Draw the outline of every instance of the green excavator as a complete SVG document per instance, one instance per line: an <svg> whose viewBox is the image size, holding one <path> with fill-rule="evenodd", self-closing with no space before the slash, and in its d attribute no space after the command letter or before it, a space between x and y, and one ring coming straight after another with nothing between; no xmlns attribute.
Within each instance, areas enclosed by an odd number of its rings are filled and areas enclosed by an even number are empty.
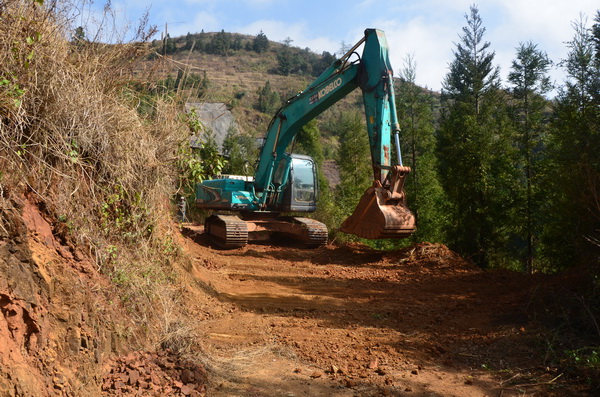
<svg viewBox="0 0 600 397"><path fill-rule="evenodd" d="M368 239L403 238L410 236L415 230L415 218L407 207L403 185L410 168L402 165L399 137L400 129L397 118L394 94L393 73L389 60L387 42L383 30L367 29L363 38L343 56L337 60L304 90L288 100L276 113L270 123L253 177L230 175L198 183L196 187L196 205L200 208L218 211L205 219L205 233L218 245L225 248L241 247L251 241L268 239L275 234L286 235L299 240L309 247L316 247L326 244L328 237L327 227L322 223L306 217L287 215L314 212L317 208L317 175L316 164L311 157L286 152L304 125L354 90L360 88L362 93L373 168L373 185L365 191L354 212L341 226L340 231ZM392 136L396 151L396 161L393 165ZM356 51L363 45L362 56Z"/></svg>

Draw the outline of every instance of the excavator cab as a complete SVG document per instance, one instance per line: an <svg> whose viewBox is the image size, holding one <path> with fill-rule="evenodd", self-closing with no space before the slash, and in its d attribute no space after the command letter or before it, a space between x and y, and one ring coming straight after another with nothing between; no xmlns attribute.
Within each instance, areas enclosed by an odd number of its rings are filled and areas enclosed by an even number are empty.
<svg viewBox="0 0 600 397"><path fill-rule="evenodd" d="M317 172L315 162L311 157L297 154L290 155L291 160L291 164L282 200L278 208L279 211L286 212L313 212L317 210L316 199L318 191L317 180Z"/></svg>

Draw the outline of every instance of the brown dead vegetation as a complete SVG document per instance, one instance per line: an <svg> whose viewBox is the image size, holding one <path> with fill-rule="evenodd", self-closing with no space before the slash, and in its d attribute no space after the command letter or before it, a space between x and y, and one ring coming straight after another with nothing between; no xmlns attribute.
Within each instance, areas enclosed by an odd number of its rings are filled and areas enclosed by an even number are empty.
<svg viewBox="0 0 600 397"><path fill-rule="evenodd" d="M136 110L139 100L128 88L136 63L148 52L144 42L153 31L142 22L132 42L108 45L86 40L71 40L73 27L67 17L74 6L70 2L58 4L31 0L0 0L0 197L6 205L1 208L4 220L15 219L28 208L46 223L48 233L40 234L33 228L16 230L12 222L0 222L0 246L10 251L15 237L28 247L44 235L40 247L53 253L37 261L28 254L24 256L27 274L42 275L43 282L52 285L60 282L75 283L73 272L80 275L83 288L92 288L79 304L91 304L96 297L101 311L105 303L119 309L100 318L94 329L85 331L92 335L84 347L94 354L105 350L97 343L107 331L118 343L110 344L107 353L117 353L131 349L171 349L178 354L187 352L194 342L191 323L181 303L184 282L180 281L187 263L174 241L177 231L171 222L170 198L175 187L175 160L179 143L187 140L188 130L180 118L181 107L175 99L159 98L152 104L151 116L144 118ZM51 316L63 316L49 302L66 302L66 308L78 303L61 294L75 293L77 284L47 292L42 301L33 304ZM58 382L62 391L74 391L73 384L88 385L91 391L98 380L98 374L88 377L92 372L63 371ZM0 294L8 307L23 298L8 282L0 286ZM52 333L60 335L65 324L59 321L35 325L44 331L44 346L50 346L47 336ZM29 341L15 339L19 334L6 332L18 349ZM40 357L33 354L24 361L35 368ZM53 349L69 351L60 336ZM43 376L49 376L49 391L55 371L41 370ZM7 262L7 276L17 262ZM21 318L33 316L31 308ZM103 364L98 355L95 365Z"/></svg>

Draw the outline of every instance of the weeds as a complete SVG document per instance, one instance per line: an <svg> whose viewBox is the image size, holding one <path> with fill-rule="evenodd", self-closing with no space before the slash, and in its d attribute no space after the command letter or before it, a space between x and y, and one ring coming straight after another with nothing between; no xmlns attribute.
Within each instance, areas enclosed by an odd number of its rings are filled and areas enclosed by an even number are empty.
<svg viewBox="0 0 600 397"><path fill-rule="evenodd" d="M594 390L600 390L600 336L598 332L598 296L586 290L584 283L577 278L571 291L563 286L553 289L536 290L533 298L537 319L543 326L540 336L541 347L544 351L544 365L559 368L573 381L585 383Z"/></svg>
<svg viewBox="0 0 600 397"><path fill-rule="evenodd" d="M139 331L140 346L159 341L171 346L185 348L178 330L186 329L185 308L167 300L176 298L175 294L166 293L178 280L177 265L186 262L173 241L169 198L177 186L177 148L180 142L188 142L189 128L181 118L182 108L175 98L157 95L151 98L142 98L131 88L134 68L151 51L146 41L156 32L143 17L130 43L118 38L126 36L110 26L112 8L107 6L95 33L74 27L71 18L78 5L68 1L48 4L40 0L0 0L0 163L2 186L17 187L22 191L34 192L44 203L50 216L68 225L64 231L73 235L78 246L87 250L96 259L96 269L106 275L113 283L114 290L105 293L116 295L138 327L138 331L125 333L127 338ZM158 304L169 308L169 326L158 326L166 322L155 310Z"/></svg>

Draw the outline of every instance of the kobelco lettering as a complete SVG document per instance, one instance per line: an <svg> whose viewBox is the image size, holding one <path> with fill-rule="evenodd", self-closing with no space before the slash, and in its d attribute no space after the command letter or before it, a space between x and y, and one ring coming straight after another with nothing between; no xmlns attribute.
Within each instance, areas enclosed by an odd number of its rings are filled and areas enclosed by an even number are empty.
<svg viewBox="0 0 600 397"><path fill-rule="evenodd" d="M338 78L319 91L319 100L321 99L331 92L335 89L341 86L342 82L342 81L341 77L338 77Z"/></svg>

